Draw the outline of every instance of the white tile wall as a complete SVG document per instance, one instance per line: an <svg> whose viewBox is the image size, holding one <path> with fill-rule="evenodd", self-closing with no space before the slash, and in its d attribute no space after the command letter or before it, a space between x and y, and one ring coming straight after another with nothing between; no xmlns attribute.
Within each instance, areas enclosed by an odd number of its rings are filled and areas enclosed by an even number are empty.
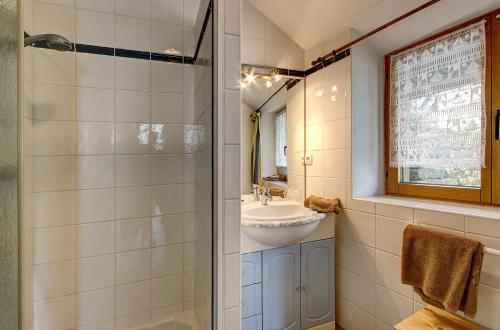
<svg viewBox="0 0 500 330"><path fill-rule="evenodd" d="M198 123L198 140L190 139L195 120L195 79L193 66L89 54L25 48L25 119L23 125L24 151L24 219L25 311L26 329L114 329L162 318L175 312L192 309L199 290L209 300L211 281L201 281L203 288L195 287L195 250L210 252L209 237L203 237L197 232L212 232L209 228L201 229L194 216L194 197L206 213L211 193L200 194L194 187L196 180L208 182L209 178L198 178L195 173L194 159L200 143L206 144L211 131L206 120ZM73 42L102 46L159 52L172 48L194 52L195 38L185 39L186 30L192 34L194 20L184 21L191 16L184 10L198 11L197 4L190 0L107 0L103 1L77 0L30 1L25 2L25 17L34 17L25 27L29 33L60 33ZM210 111L206 91L211 83L210 68L206 68L205 83L198 86L206 98L199 98L207 115ZM201 214L205 226L210 225L211 213ZM208 54L211 38L206 36L204 57ZM199 277L210 279L210 265ZM195 241L204 241L195 248Z"/></svg>
<svg viewBox="0 0 500 330"><path fill-rule="evenodd" d="M243 0L241 23L241 59L242 63L300 70L304 70L304 50L268 19L256 8L247 0ZM239 17L240 1L236 2L227 10L231 12L226 15L226 31L230 31L231 34L240 34L239 20L237 23L235 17Z"/></svg>
<svg viewBox="0 0 500 330"><path fill-rule="evenodd" d="M390 329L396 324L422 307L421 300L413 292L412 287L400 284L400 261L403 230L408 223L415 222L437 230L443 230L482 241L488 246L500 248L500 222L496 219L471 217L457 213L440 212L352 199L350 169L351 128L350 117L350 59L345 59L307 77L307 126L311 131L324 125L325 131L324 140L308 144L308 150L313 153L313 167L306 167L308 177L307 192L322 191L328 197L340 197L344 207L342 215L337 218L336 293L336 322L346 330L359 329ZM500 258L485 254L481 279L476 322L492 329L500 329L500 317L493 310L499 306L500 296L500 284L498 277ZM307 61L317 56L318 50L312 49L306 52ZM314 164L316 160L323 161L322 165ZM322 50L325 45L318 45ZM341 37L337 41L342 42Z"/></svg>

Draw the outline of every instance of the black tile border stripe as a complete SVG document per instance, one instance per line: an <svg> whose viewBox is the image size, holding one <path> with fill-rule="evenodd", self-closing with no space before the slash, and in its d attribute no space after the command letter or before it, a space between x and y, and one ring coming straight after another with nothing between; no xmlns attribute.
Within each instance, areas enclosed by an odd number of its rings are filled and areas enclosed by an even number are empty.
<svg viewBox="0 0 500 330"><path fill-rule="evenodd" d="M336 54L335 56L328 60L315 66L310 68L305 71L305 75L306 77L326 67L351 55L350 49L346 49L346 50Z"/></svg>
<svg viewBox="0 0 500 330"><path fill-rule="evenodd" d="M209 1L207 9L202 26L196 47L196 49L193 57L195 61L198 57L199 53L202 43L208 24L211 15L212 9L212 1Z"/></svg>

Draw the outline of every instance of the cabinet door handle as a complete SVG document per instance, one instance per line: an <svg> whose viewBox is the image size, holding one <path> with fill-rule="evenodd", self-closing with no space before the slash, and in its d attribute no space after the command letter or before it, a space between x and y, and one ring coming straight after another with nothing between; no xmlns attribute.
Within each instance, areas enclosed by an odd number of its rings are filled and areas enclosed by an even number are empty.
<svg viewBox="0 0 500 330"><path fill-rule="evenodd" d="M301 287L300 286L296 288L296 291L299 292L301 291Z"/></svg>
<svg viewBox="0 0 500 330"><path fill-rule="evenodd" d="M304 291L308 290L307 289L307 286L303 286L302 289Z"/></svg>

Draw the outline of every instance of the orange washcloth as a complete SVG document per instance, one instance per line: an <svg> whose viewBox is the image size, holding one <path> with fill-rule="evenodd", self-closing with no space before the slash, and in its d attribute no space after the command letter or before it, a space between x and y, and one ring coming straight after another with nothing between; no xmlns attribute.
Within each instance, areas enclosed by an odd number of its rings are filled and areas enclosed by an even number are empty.
<svg viewBox="0 0 500 330"><path fill-rule="evenodd" d="M318 212L323 213L328 213L332 212L336 214L340 214L340 208L341 206L340 199L337 198L333 199L329 199L320 197L313 195L311 195L304 200L304 206Z"/></svg>

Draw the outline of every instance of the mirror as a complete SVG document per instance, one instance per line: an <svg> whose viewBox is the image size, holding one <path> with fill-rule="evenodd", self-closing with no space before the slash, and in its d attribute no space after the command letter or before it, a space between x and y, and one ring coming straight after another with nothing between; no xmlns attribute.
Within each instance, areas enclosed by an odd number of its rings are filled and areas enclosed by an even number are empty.
<svg viewBox="0 0 500 330"><path fill-rule="evenodd" d="M305 194L305 169L303 163L304 149L304 121L305 111L304 107L305 85L302 77L297 77L286 74L275 68L251 66L245 65L242 69L242 126L241 130L242 138L241 147L242 161L242 172L241 179L242 195L252 194L252 185L265 186L282 189L288 198L302 202Z"/></svg>

